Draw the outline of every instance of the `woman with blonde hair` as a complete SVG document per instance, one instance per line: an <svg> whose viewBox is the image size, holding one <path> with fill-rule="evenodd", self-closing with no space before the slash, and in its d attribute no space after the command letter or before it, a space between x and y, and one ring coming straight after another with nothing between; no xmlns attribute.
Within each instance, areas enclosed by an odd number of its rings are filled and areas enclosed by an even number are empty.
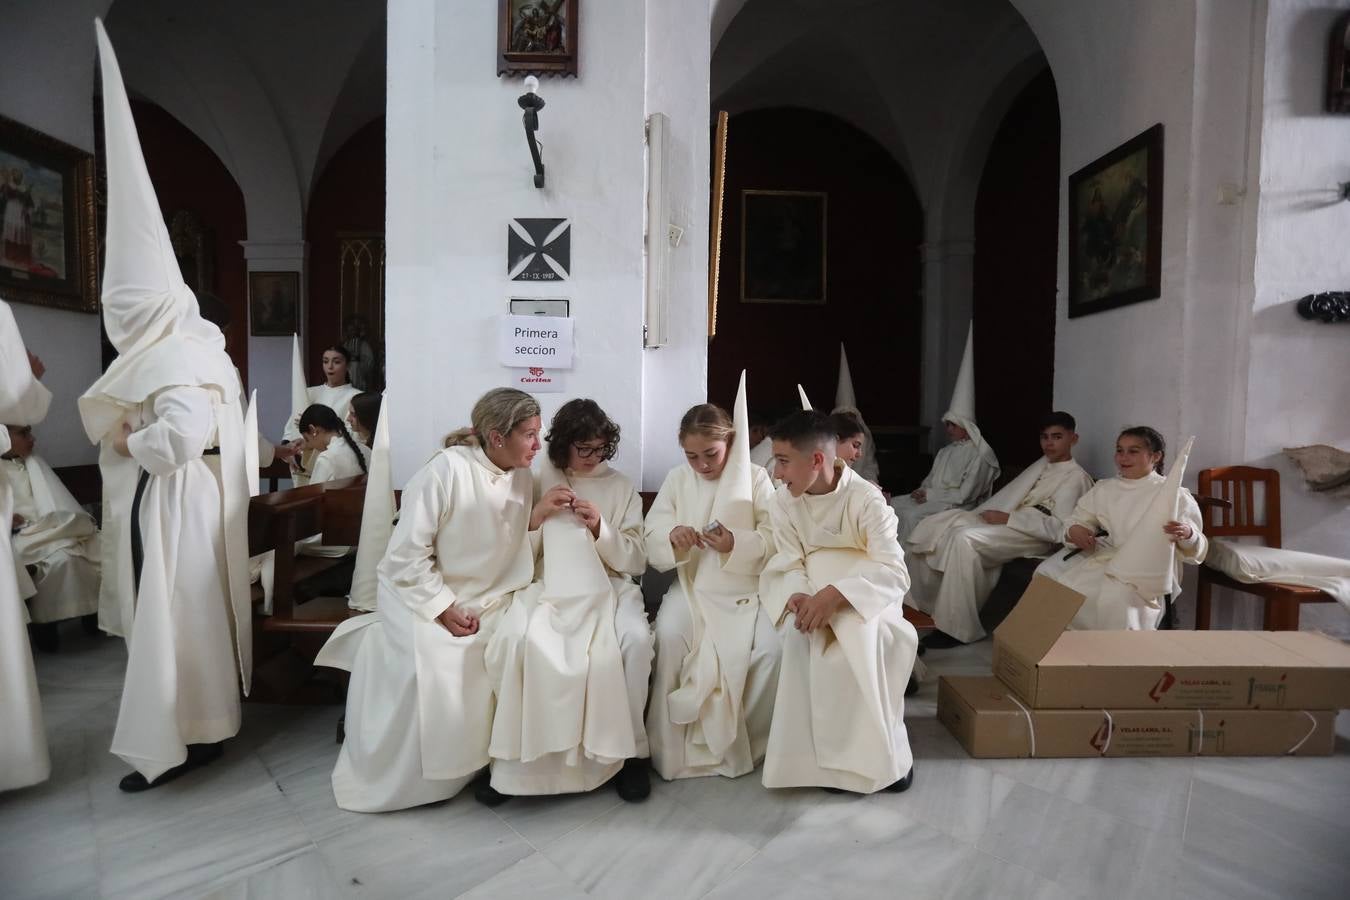
<svg viewBox="0 0 1350 900"><path fill-rule="evenodd" d="M532 540L546 516L568 507L573 499L565 488L549 491L533 504L530 465L540 446L540 407L531 396L515 389L498 388L485 393L472 408L472 426L450 433L443 448L409 482L403 493L400 518L378 569L378 606L355 653L345 715L346 738L331 780L338 806L355 811L388 811L453 798L487 762L495 703L483 656L487 641L513 593L531 582L534 573Z"/></svg>

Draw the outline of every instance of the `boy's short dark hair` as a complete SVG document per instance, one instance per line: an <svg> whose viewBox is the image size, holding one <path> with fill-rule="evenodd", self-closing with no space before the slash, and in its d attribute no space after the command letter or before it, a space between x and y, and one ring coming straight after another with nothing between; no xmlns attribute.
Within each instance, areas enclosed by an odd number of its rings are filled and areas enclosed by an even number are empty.
<svg viewBox="0 0 1350 900"><path fill-rule="evenodd" d="M773 425L769 432L770 439L785 441L797 449L804 452L813 450L825 443L836 441L837 437L831 415L817 410L799 410L788 415Z"/></svg>
<svg viewBox="0 0 1350 900"><path fill-rule="evenodd" d="M575 443L591 440L602 440L606 442L600 459L607 460L613 458L620 440L620 429L594 400L585 397L567 401L555 414L545 437L548 458L553 465L561 470L566 468L569 461L571 446Z"/></svg>
<svg viewBox="0 0 1350 900"><path fill-rule="evenodd" d="M1072 433L1076 433L1076 421L1074 417L1067 412L1061 411L1053 411L1042 417L1039 428L1041 432L1053 427L1061 427Z"/></svg>

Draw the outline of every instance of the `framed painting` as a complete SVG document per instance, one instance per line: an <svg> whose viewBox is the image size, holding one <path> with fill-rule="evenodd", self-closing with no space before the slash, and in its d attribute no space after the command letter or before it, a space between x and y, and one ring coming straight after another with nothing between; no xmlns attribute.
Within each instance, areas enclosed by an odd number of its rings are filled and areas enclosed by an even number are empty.
<svg viewBox="0 0 1350 900"><path fill-rule="evenodd" d="M577 76L578 0L499 0L498 75Z"/></svg>
<svg viewBox="0 0 1350 900"><path fill-rule="evenodd" d="M741 302L753 303L825 304L826 300L826 274L827 194L822 192L742 190L741 202Z"/></svg>
<svg viewBox="0 0 1350 900"><path fill-rule="evenodd" d="M1074 318L1161 296L1161 257L1163 161L1163 125L1158 124L1069 176L1068 186L1069 276L1068 317Z"/></svg>
<svg viewBox="0 0 1350 900"><path fill-rule="evenodd" d="M98 293L94 201L94 156L12 120L0 116L0 295L9 300L89 313L98 312Z"/></svg>
<svg viewBox="0 0 1350 900"><path fill-rule="evenodd" d="M299 272L249 272L249 285L251 336L289 336L298 332L298 318L300 286Z"/></svg>

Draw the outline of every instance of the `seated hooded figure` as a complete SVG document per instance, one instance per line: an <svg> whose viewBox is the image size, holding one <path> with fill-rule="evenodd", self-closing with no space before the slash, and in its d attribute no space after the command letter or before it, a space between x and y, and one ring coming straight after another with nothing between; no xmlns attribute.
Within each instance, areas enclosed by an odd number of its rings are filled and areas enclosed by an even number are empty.
<svg viewBox="0 0 1350 900"><path fill-rule="evenodd" d="M898 538L904 543L919 522L928 516L951 509L971 510L987 497L1001 471L997 457L982 435L975 421L973 330L968 336L962 363L948 412L942 418L949 443L938 452L930 471L919 487L908 495L894 498L890 501L898 520Z"/></svg>
<svg viewBox="0 0 1350 900"><path fill-rule="evenodd" d="M34 624L51 623L97 613L100 582L98 532L93 518L79 506L48 464L34 452L36 443L31 426L7 425L11 449L0 457L0 469L14 499L11 542L16 568L24 570L33 587L24 593L30 618Z"/></svg>

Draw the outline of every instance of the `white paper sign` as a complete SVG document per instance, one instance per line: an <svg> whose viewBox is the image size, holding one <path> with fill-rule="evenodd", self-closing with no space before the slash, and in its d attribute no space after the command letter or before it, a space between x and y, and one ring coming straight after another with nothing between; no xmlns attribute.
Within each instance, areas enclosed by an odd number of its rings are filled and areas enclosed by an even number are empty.
<svg viewBox="0 0 1350 900"><path fill-rule="evenodd" d="M571 369L573 362L573 319L566 317L505 315L500 319L498 348L499 364L510 367L544 367L550 369Z"/></svg>
<svg viewBox="0 0 1350 900"><path fill-rule="evenodd" d="M563 374L554 370L535 367L524 369L511 369L508 385L531 394L546 393L559 393L565 390Z"/></svg>

